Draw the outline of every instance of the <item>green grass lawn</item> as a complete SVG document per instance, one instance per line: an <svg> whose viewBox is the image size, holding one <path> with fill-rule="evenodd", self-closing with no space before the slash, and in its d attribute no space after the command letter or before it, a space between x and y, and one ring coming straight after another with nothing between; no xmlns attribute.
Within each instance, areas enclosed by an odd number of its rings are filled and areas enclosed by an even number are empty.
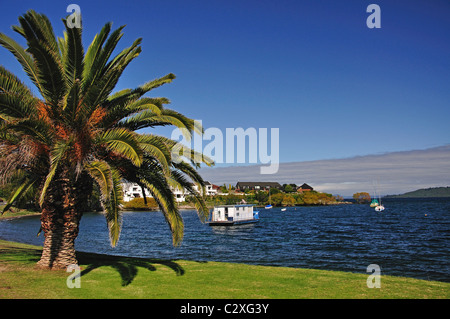
<svg viewBox="0 0 450 319"><path fill-rule="evenodd" d="M0 298L168 298L191 299L229 298L251 299L270 298L274 299L285 298L289 299L308 298L450 298L450 283L420 280L400 277L381 276L381 289L368 289L366 283L368 275L342 272L279 267L259 266L242 264L215 262L202 262L179 260L163 260L122 257L79 252L78 257L81 268L81 288L68 288L66 283L69 273L62 271L39 270L34 267L41 254L41 247L4 241L0 241Z"/></svg>

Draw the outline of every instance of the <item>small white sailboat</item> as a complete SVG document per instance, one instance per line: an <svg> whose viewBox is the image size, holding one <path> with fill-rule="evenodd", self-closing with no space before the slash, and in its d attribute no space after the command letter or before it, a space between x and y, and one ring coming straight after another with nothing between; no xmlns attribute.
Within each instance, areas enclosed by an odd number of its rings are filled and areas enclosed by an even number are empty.
<svg viewBox="0 0 450 319"><path fill-rule="evenodd" d="M377 207L379 204L378 200L375 198L373 199L372 200L370 206L371 207Z"/></svg>
<svg viewBox="0 0 450 319"><path fill-rule="evenodd" d="M282 208L281 211L286 211L286 208Z"/></svg>
<svg viewBox="0 0 450 319"><path fill-rule="evenodd" d="M270 209L274 206L271 205L271 201L270 186L269 189L269 204L265 206L265 209Z"/></svg>
<svg viewBox="0 0 450 319"><path fill-rule="evenodd" d="M378 206L381 204L378 202L376 189L374 183L372 182L373 186L373 189L374 191L372 200L370 204L370 208L371 207L373 208Z"/></svg>
<svg viewBox="0 0 450 319"><path fill-rule="evenodd" d="M378 194L379 200L378 198L378 202L376 199L371 203L371 207L375 207L375 211L380 212L385 210L385 208L382 204L381 199L381 195ZM375 194L377 193L375 189ZM375 204L376 202L376 206Z"/></svg>

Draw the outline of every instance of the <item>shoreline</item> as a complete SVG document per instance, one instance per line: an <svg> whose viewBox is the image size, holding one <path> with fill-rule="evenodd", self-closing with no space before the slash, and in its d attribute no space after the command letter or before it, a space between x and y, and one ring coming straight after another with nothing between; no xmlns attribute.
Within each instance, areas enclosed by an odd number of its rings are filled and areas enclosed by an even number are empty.
<svg viewBox="0 0 450 319"><path fill-rule="evenodd" d="M293 208L303 207L324 206L331 206L346 205L350 205L354 204L353 202L345 201L341 202L340 202L321 204L309 204L289 206L275 206L272 208ZM122 211L159 211L159 209L157 208L143 209L134 208L136 209L132 209L128 208L130 209L125 209ZM196 210L195 206L187 205L180 205L177 207L181 210ZM206 205L208 209L212 209L216 206L225 205L231 205L229 204L219 204L219 203L215 205ZM264 209L265 205L250 204L252 205L256 208L260 208Z"/></svg>
<svg viewBox="0 0 450 319"><path fill-rule="evenodd" d="M40 216L42 214L39 212L34 212L28 211L28 213L20 212L16 212L11 214L17 214L19 213L21 215L7 216L12 213L10 212L6 212L2 215L0 215L0 221L9 220L20 218L36 216Z"/></svg>
<svg viewBox="0 0 450 319"><path fill-rule="evenodd" d="M42 214L39 212L26 211L16 212L9 212L9 211L0 216L0 221L9 220L20 218L38 216ZM293 206L276 206L272 208L293 208L304 207L323 206L327 206L350 205L355 203L345 201L345 202L330 203L324 204L299 205ZM124 209L121 211L126 212L140 211L143 212L160 212L159 208L152 208L140 209L137 208L133 209ZM177 207L181 210L193 210L197 209L193 206L187 205L181 205ZM256 208L263 209L265 208L265 206L255 205ZM208 209L213 209L215 205L207 205ZM101 211L97 211L97 213L102 213ZM12 214L14 216L8 216ZM219 205L224 205L222 204L216 204Z"/></svg>

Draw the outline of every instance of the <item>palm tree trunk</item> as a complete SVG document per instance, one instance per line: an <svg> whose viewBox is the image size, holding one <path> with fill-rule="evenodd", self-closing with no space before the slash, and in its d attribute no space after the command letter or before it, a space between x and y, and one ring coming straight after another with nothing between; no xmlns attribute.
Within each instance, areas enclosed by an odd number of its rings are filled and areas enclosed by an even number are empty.
<svg viewBox="0 0 450 319"><path fill-rule="evenodd" d="M40 260L37 264L40 268L61 269L65 269L68 265L77 264L77 261L75 251L75 240L78 234L80 217L76 214L72 214L61 209L59 212L55 211L43 210L41 216L41 226L45 237L42 255Z"/></svg>
<svg viewBox="0 0 450 319"><path fill-rule="evenodd" d="M66 269L69 265L78 263L76 258L75 247L75 239L77 238L79 230L79 224L84 210L83 204L85 205L92 189L85 182L85 178L81 177L78 181L72 182L68 179L61 178L54 181L47 191L48 195L43 205L41 215L41 227L45 237L42 255L40 260L37 264L38 267L52 269Z"/></svg>

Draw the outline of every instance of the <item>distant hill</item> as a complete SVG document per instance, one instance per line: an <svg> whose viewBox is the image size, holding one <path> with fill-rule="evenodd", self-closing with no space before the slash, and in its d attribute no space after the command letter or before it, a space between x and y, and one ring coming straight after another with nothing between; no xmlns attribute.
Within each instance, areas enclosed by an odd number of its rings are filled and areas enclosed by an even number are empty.
<svg viewBox="0 0 450 319"><path fill-rule="evenodd" d="M388 198L416 198L437 197L450 197L450 187L437 187L433 188L421 189L398 195L390 195L384 197Z"/></svg>

